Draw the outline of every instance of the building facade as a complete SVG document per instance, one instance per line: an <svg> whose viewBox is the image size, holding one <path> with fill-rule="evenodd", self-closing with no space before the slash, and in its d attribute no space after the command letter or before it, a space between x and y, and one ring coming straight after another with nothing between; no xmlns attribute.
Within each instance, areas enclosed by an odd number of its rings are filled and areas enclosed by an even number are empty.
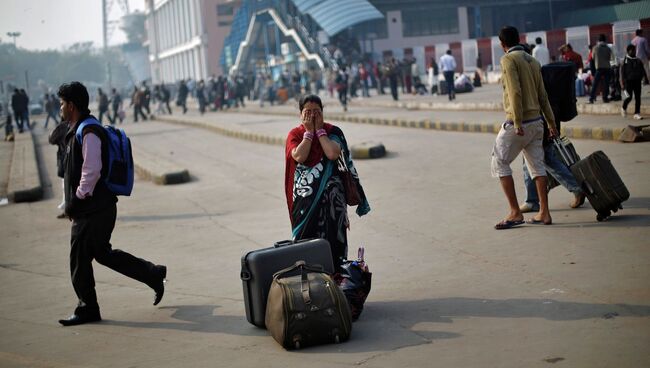
<svg viewBox="0 0 650 368"><path fill-rule="evenodd" d="M151 66L151 77L153 83L167 82L175 82L181 79L191 78L196 80L205 79L211 75L221 74L222 70L219 64L220 53L223 47L223 40L230 30L233 16L241 1L219 0L147 0L146 12L147 44L149 48L149 59Z"/></svg>

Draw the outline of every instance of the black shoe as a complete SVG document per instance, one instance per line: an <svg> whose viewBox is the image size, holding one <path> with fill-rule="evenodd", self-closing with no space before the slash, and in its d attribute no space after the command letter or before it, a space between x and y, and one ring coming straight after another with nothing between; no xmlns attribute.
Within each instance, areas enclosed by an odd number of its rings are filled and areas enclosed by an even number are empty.
<svg viewBox="0 0 650 368"><path fill-rule="evenodd" d="M155 306L159 304L163 297L164 293L164 287L167 269L166 266L159 266L159 270L160 280L154 288L153 286L153 288L155 292L155 296L153 304Z"/></svg>
<svg viewBox="0 0 650 368"><path fill-rule="evenodd" d="M66 326L70 326L79 325L87 323L97 322L101 321L101 316L98 310L92 312L86 311L82 313L77 311L73 314L67 319L62 319L58 321L61 325Z"/></svg>

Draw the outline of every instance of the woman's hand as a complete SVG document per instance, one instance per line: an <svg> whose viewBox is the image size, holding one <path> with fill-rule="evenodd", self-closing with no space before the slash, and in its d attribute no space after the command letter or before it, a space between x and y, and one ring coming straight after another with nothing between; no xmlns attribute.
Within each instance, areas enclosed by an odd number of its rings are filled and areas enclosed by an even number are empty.
<svg viewBox="0 0 650 368"><path fill-rule="evenodd" d="M314 120L313 118L315 130L323 129L324 127L324 122L323 118L322 111L315 111L314 114Z"/></svg>
<svg viewBox="0 0 650 368"><path fill-rule="evenodd" d="M313 132L316 130L314 122L314 114L313 112L308 110L304 110L302 116L302 123L306 130L306 131Z"/></svg>

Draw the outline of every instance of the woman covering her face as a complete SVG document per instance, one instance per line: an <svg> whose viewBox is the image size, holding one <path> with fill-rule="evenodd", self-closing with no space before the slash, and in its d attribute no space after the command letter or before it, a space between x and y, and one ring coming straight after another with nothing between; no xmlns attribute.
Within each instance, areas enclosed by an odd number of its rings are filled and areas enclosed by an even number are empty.
<svg viewBox="0 0 650 368"><path fill-rule="evenodd" d="M301 124L291 130L287 136L285 156L286 163L285 178L285 192L292 226L293 240L315 238L324 238L330 243L335 264L340 265L347 259L347 231L349 227L343 171L345 165L349 170L351 181L358 191L361 200L355 212L360 216L367 214L370 208L351 158L345 137L340 128L324 122L322 102L317 95L307 95L302 97L299 103L301 118Z"/></svg>

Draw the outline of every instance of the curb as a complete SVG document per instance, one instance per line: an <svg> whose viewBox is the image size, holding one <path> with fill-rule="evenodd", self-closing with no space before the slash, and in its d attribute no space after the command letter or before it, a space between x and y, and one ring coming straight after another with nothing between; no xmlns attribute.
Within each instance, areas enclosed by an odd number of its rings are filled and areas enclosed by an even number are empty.
<svg viewBox="0 0 650 368"><path fill-rule="evenodd" d="M362 143L350 146L350 153L352 154L352 158L357 159L374 159L383 157L386 155L386 151L385 147L382 143L372 142L362 142Z"/></svg>
<svg viewBox="0 0 650 368"><path fill-rule="evenodd" d="M162 160L156 156L150 154L143 151L134 151L134 161L135 171L141 176L159 185L181 184L190 181L189 171L186 169ZM137 162L147 162L148 165L142 165Z"/></svg>
<svg viewBox="0 0 650 368"><path fill-rule="evenodd" d="M216 126L205 123L188 120L179 119L165 116L156 118L160 121L172 124L195 127L215 132L222 135L234 138L251 141L253 142L281 146L285 146L285 138L283 137L273 136L228 129ZM285 115L283 114L274 114L277 115Z"/></svg>
<svg viewBox="0 0 650 368"><path fill-rule="evenodd" d="M369 107L400 108L410 110L439 110L458 111L462 110L467 111L503 111L503 106L502 102L462 102L458 103L440 102L419 102L411 101L383 102L364 101L363 103L359 103L353 100L350 106ZM616 115L620 114L620 105L615 102L611 102L606 104L599 104L577 103L576 106L578 114L595 115ZM646 106L641 106L641 114L650 115L650 107Z"/></svg>
<svg viewBox="0 0 650 368"><path fill-rule="evenodd" d="M44 192L43 187L41 183L34 140L31 130L27 130L25 134L16 134L15 137L8 184L7 190L7 194L9 201L17 203L22 202L30 202L37 201L43 198Z"/></svg>
<svg viewBox="0 0 650 368"><path fill-rule="evenodd" d="M336 113L328 114L329 120L335 120L343 122L386 126L458 132L487 133L497 134L501 128L503 122L485 123L447 122L423 120L390 119L367 117L352 116ZM156 118L167 123L188 126L192 126L216 132L223 135L250 141L282 146L286 143L284 137L271 136L228 129L200 122L185 120L165 116ZM562 126L561 135L575 139L588 139L612 141L617 141L618 137L625 128L602 128L598 127L588 128L577 128ZM271 111L248 111L237 109L229 112L264 115L289 116L294 115L285 112Z"/></svg>
<svg viewBox="0 0 650 368"><path fill-rule="evenodd" d="M389 119L368 117L351 116L344 114L334 113L327 116L332 120L336 120L344 122L397 127L459 132L490 133L497 134L501 128L502 122L486 123L446 122L426 120ZM602 128L598 127L588 128L576 128L563 126L561 129L561 134L569 138L580 139L588 139L612 141L617 141L618 137L625 128ZM255 114L274 115L280 115L284 116L292 114L280 112L267 112L253 111L233 110L232 112Z"/></svg>

